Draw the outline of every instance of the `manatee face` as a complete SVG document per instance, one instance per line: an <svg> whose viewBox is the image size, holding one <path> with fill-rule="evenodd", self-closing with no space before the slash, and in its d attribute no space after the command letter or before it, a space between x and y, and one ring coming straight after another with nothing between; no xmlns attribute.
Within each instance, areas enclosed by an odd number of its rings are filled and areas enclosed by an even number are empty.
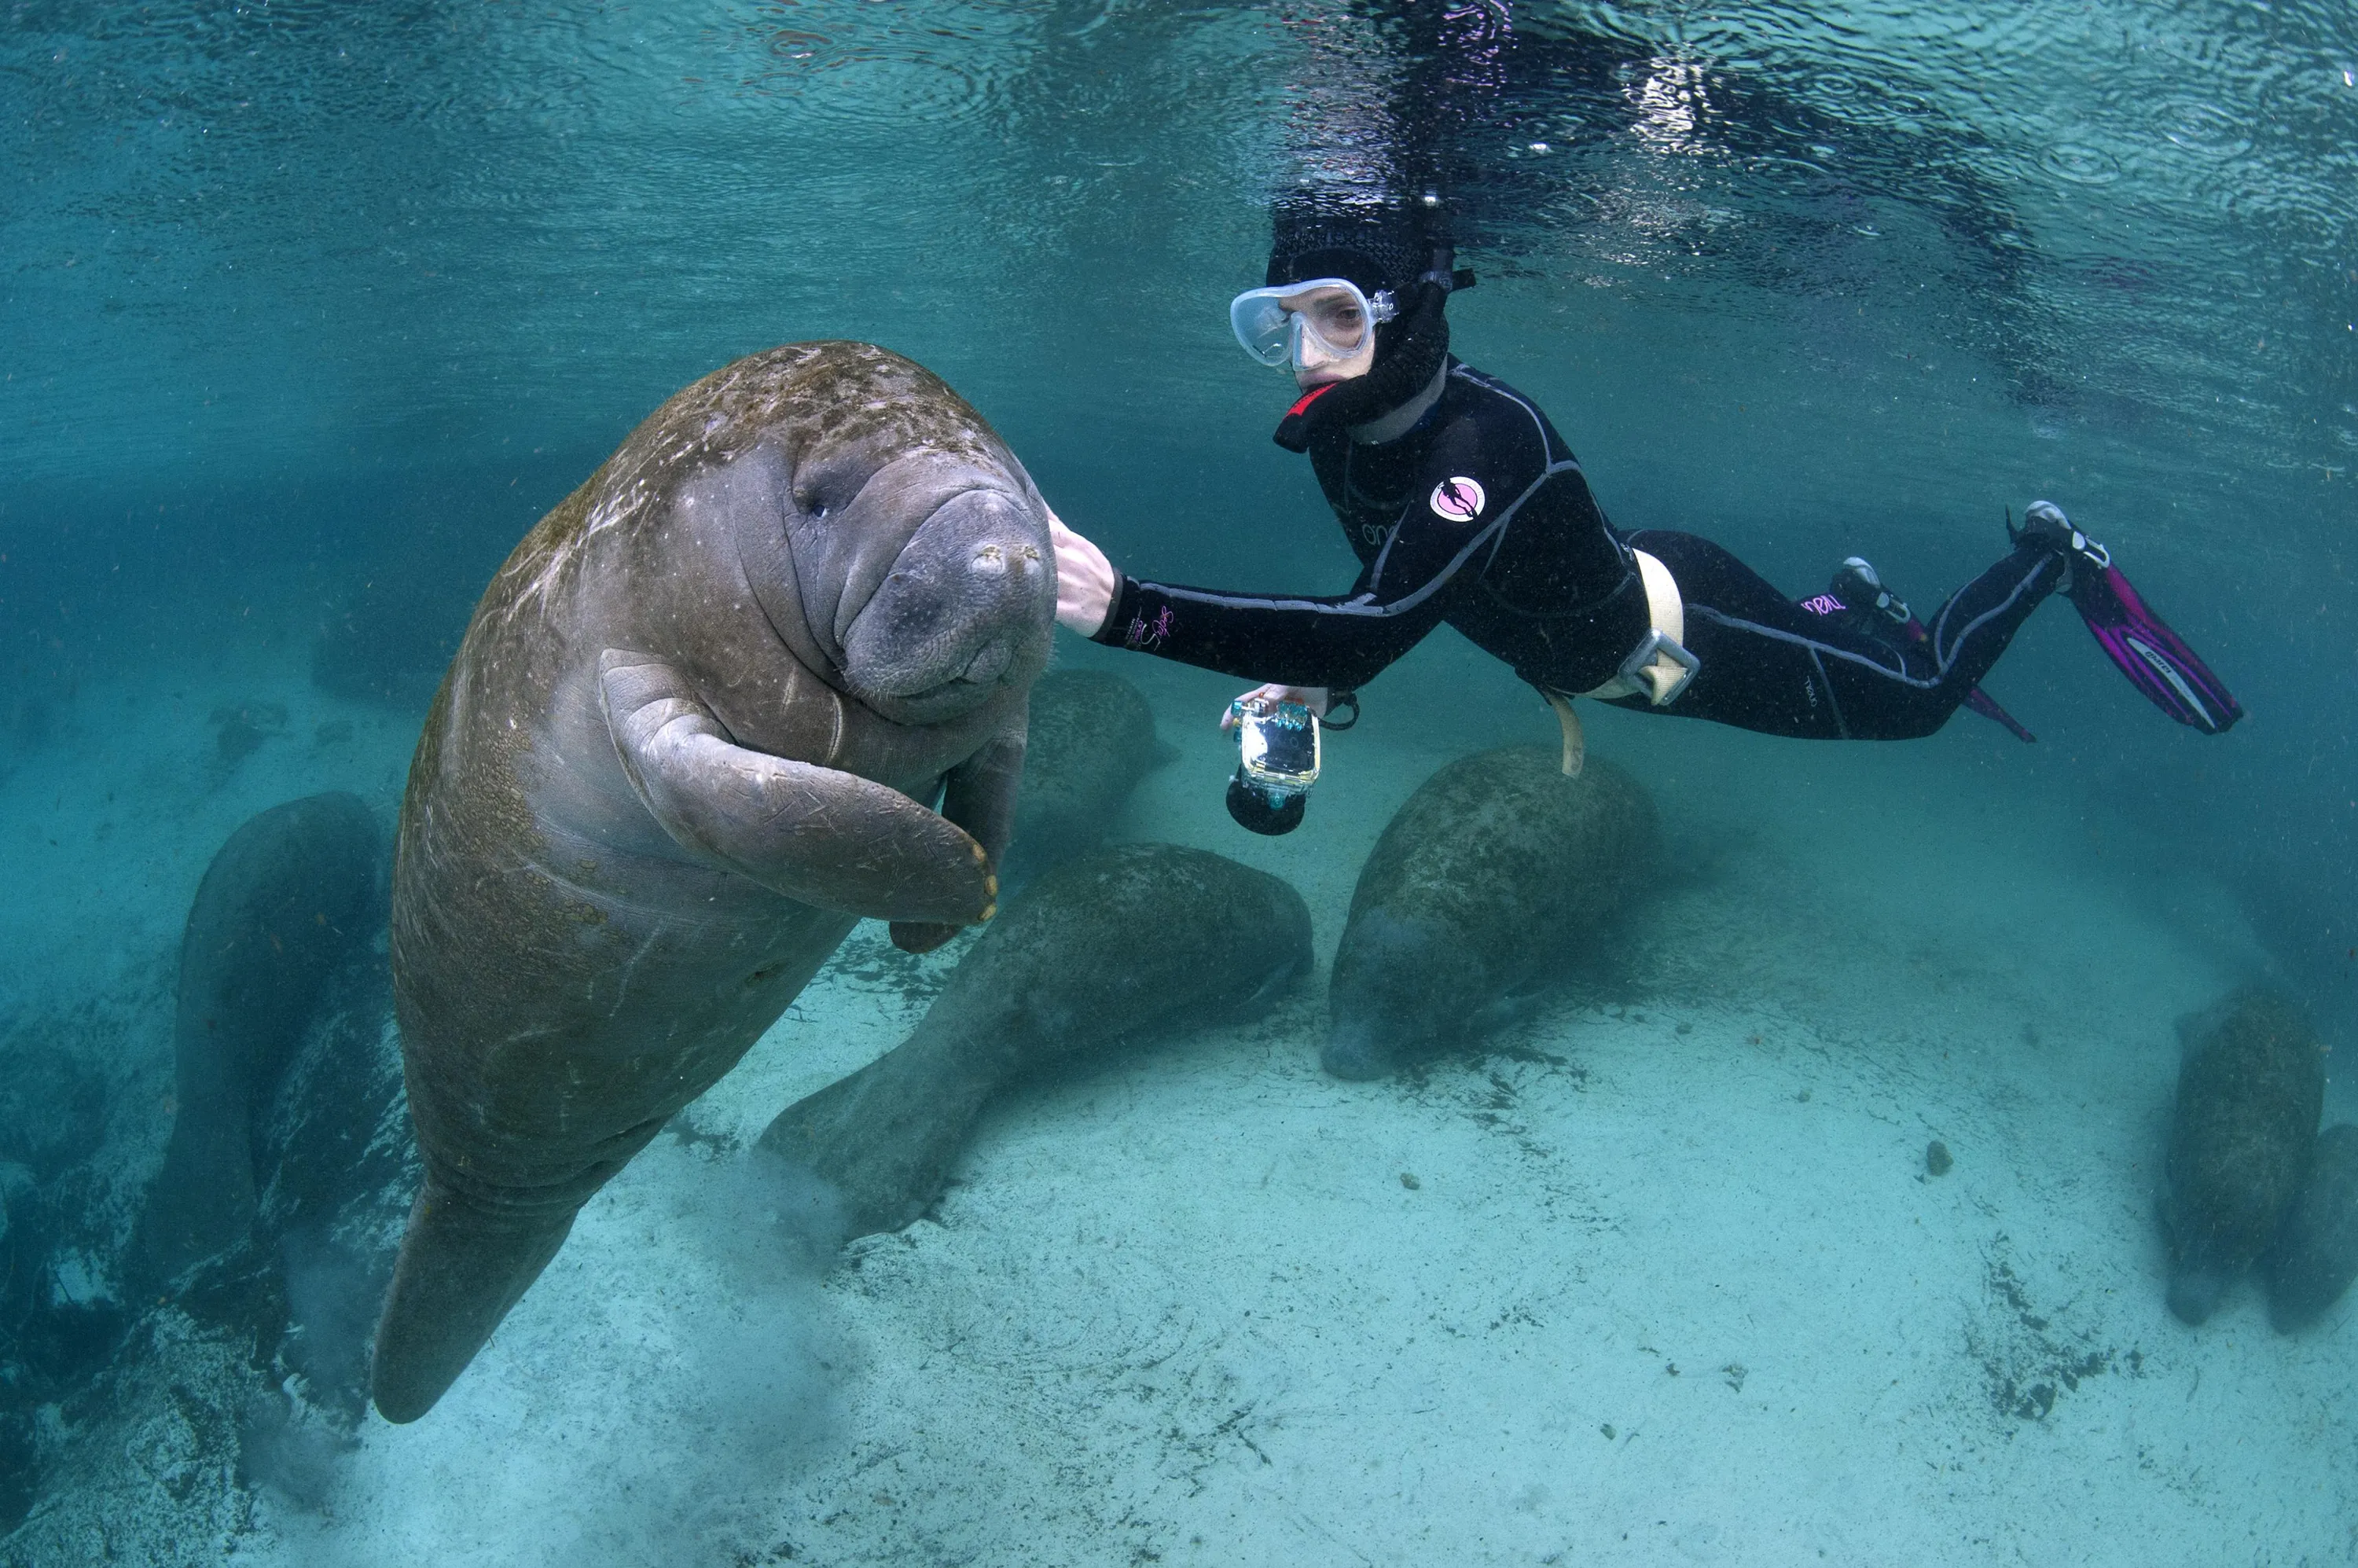
<svg viewBox="0 0 2358 1568"><path fill-rule="evenodd" d="M1480 966L1465 955L1463 939L1455 934L1379 907L1364 911L1347 933L1330 987L1331 1028L1322 1053L1322 1067L1332 1076L1349 1080L1371 1080L1438 1053L1463 1039L1467 1017L1487 1000Z"/></svg>
<svg viewBox="0 0 2358 1568"><path fill-rule="evenodd" d="M1027 685L1045 668L1054 622L1055 577L1044 508L1021 470L976 451L902 450L890 437L875 437L796 461L785 496L785 533L806 624L839 675L843 689L885 717L906 723L935 723L971 709L1004 687Z"/></svg>

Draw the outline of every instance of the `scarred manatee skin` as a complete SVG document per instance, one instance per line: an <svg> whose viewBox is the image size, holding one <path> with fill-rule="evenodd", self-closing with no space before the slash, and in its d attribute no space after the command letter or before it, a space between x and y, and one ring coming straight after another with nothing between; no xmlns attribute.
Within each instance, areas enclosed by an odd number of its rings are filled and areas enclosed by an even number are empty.
<svg viewBox="0 0 2358 1568"><path fill-rule="evenodd" d="M2317 1139L2306 1180L2287 1214L2265 1264L2270 1293L2271 1322L2280 1333L2296 1333L2320 1319L2358 1279L2358 1126L2341 1124L2326 1129Z"/></svg>
<svg viewBox="0 0 2358 1568"><path fill-rule="evenodd" d="M1139 1046L1192 1026L1242 1020L1268 1009L1311 964L1311 919L1302 896L1282 880L1206 851L1162 843L1109 845L1048 871L967 952L910 1039L863 1069L784 1109L763 1135L762 1147L817 1173L838 1193L850 1236L899 1228L919 1217L939 1195L978 1112L1005 1083L1024 1074Z"/></svg>
<svg viewBox="0 0 2358 1568"><path fill-rule="evenodd" d="M1576 778L1563 775L1558 752L1532 746L1485 751L1448 764L1422 784L1393 816L1362 869L1334 965L1330 988L1330 1031L1321 1061L1334 1076L1364 1080L1466 1041L1483 1017L1514 995L1546 984L1596 946L1626 939L1622 919L1656 876L1661 851L1651 799L1630 773L1594 756Z"/></svg>
<svg viewBox="0 0 2358 1568"><path fill-rule="evenodd" d="M2284 997L2249 987L2180 1023L2182 1056L2167 1158L2163 1218L2171 1249L2168 1303L2181 1321L2199 1325L2215 1311L2228 1286L2266 1251L2308 1173L2324 1099L2323 1047L2303 1012Z"/></svg>
<svg viewBox="0 0 2358 1568"><path fill-rule="evenodd" d="M1031 698L1025 759L1013 837L1001 874L1005 886L1017 889L1056 864L1095 849L1141 779L1156 763L1159 747L1152 708L1133 685L1108 671L1053 670L1034 684Z"/></svg>

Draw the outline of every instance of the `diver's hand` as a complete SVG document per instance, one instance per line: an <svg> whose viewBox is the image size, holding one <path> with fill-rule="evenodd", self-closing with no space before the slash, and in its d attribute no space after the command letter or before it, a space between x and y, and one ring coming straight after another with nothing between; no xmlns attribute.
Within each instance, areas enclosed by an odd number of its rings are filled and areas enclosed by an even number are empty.
<svg viewBox="0 0 2358 1568"><path fill-rule="evenodd" d="M1249 701L1258 698L1272 706L1285 702L1293 702L1307 708L1315 717L1324 718L1329 708L1329 689L1323 687L1299 687L1270 683L1242 695L1238 701ZM1225 732L1238 722L1233 704L1224 710L1219 728Z"/></svg>
<svg viewBox="0 0 2358 1568"><path fill-rule="evenodd" d="M1086 637L1094 637L1109 617L1120 579L1106 556L1089 541L1068 529L1050 507L1048 514L1055 561L1057 589L1056 618L1059 623Z"/></svg>

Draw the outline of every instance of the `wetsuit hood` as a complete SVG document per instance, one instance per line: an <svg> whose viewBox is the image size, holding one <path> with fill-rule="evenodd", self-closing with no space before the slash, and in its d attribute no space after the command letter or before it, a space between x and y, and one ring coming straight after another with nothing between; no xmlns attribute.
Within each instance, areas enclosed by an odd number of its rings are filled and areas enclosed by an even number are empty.
<svg viewBox="0 0 2358 1568"><path fill-rule="evenodd" d="M1420 204L1393 203L1333 211L1302 203L1282 204L1275 214L1266 283L1271 287L1319 277L1346 277L1370 297L1389 290L1399 308L1394 319L1377 326L1374 363L1366 374L1306 391L1290 408L1272 438L1290 451L1305 452L1318 432L1334 426L1362 426L1377 422L1423 393L1445 362L1449 341L1444 308L1452 288L1471 286L1473 276L1454 270L1454 252L1436 200Z"/></svg>

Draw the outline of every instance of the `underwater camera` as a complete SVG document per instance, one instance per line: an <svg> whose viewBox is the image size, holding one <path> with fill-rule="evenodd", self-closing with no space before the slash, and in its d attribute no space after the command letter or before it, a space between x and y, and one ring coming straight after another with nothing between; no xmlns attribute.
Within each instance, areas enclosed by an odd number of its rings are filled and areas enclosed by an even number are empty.
<svg viewBox="0 0 2358 1568"><path fill-rule="evenodd" d="M1289 833L1303 821L1308 792L1319 776L1321 757L1320 722L1305 705L1291 701L1276 702L1256 696L1237 698L1230 706L1241 753L1238 765L1227 788L1227 806L1231 817L1249 830L1270 837Z"/></svg>

